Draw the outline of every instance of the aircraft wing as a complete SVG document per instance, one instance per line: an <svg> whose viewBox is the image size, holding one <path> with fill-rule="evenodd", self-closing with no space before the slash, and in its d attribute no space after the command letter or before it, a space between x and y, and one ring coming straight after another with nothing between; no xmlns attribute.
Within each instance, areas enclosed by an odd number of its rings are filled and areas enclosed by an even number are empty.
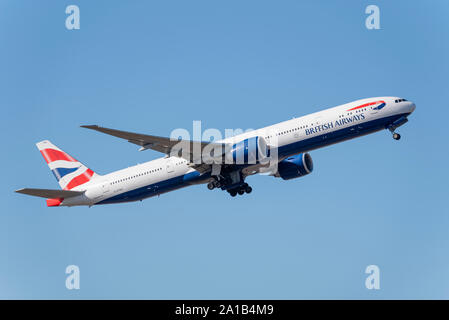
<svg viewBox="0 0 449 320"><path fill-rule="evenodd" d="M82 125L81 127L97 131L127 140L127 141L135 144L141 146L140 151L151 149L169 155L174 153L171 152L177 151L176 155L184 158L193 164L195 159L194 155L194 151L198 150L202 150L207 146L221 148L222 152L224 152L226 144L222 143L206 142L201 142L189 140L176 140L164 137L142 134L102 127L95 125ZM188 152L182 153L181 150L185 150L187 148Z"/></svg>
<svg viewBox="0 0 449 320"><path fill-rule="evenodd" d="M53 198L67 198L76 196L80 195L84 193L83 191L75 191L61 190L45 189L27 188L23 188L25 189L20 189L15 191L15 192L24 194L34 196L52 199Z"/></svg>

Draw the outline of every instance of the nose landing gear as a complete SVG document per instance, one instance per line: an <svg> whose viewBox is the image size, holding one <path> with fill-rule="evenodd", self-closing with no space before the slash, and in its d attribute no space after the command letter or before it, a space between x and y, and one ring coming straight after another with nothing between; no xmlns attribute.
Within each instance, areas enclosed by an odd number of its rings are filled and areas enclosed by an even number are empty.
<svg viewBox="0 0 449 320"><path fill-rule="evenodd" d="M400 134L395 132L395 130L397 127L391 125L391 126L388 127L388 129L392 134L393 139L396 140L400 140L401 136Z"/></svg>
<svg viewBox="0 0 449 320"><path fill-rule="evenodd" d="M393 139L398 140L400 140L401 136L401 135L397 133L393 133Z"/></svg>
<svg viewBox="0 0 449 320"><path fill-rule="evenodd" d="M392 134L393 139L396 140L400 140L401 136L400 134L395 132L396 129L400 126L404 124L408 121L406 117L404 117L397 120L393 123L386 127Z"/></svg>

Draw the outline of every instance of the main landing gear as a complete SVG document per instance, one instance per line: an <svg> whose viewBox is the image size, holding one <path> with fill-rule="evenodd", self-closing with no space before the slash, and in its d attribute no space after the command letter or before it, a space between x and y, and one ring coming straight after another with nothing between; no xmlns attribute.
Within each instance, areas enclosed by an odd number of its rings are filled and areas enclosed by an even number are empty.
<svg viewBox="0 0 449 320"><path fill-rule="evenodd" d="M212 181L214 182L210 182L207 184L207 188L210 190L212 190L216 188L216 181Z"/></svg>
<svg viewBox="0 0 449 320"><path fill-rule="evenodd" d="M219 176L213 176L211 181L207 185L208 190L212 190L216 188L220 188L222 190L226 190L234 198L237 194L242 195L246 193L248 194L252 192L252 188L248 184L244 182L244 178L245 178L240 170L232 170L232 168L224 168Z"/></svg>
<svg viewBox="0 0 449 320"><path fill-rule="evenodd" d="M242 184L244 185L228 190L227 190L229 194L233 197L235 197L237 194L242 195L245 193L249 194L250 193L252 192L252 187L251 187L246 183Z"/></svg>
<svg viewBox="0 0 449 320"><path fill-rule="evenodd" d="M242 195L246 193L248 194L252 192L252 187L251 187L246 183L231 189L228 189L227 192L233 197L235 197L237 194ZM212 190L218 187L222 187L216 182L218 181L212 181L207 184L207 188L210 190Z"/></svg>

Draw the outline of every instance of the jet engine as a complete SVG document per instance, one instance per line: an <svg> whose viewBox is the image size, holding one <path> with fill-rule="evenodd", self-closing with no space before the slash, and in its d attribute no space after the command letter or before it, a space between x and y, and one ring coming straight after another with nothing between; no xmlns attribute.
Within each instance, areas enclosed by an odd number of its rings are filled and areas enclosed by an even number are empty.
<svg viewBox="0 0 449 320"><path fill-rule="evenodd" d="M278 163L278 170L276 176L280 177L285 180L293 179L307 175L313 171L313 164L312 157L307 153L303 153L289 157L283 160Z"/></svg>
<svg viewBox="0 0 449 320"><path fill-rule="evenodd" d="M270 157L269 149L268 145L263 137L256 136L251 138L245 139L232 145L232 146L225 156L225 163L231 164L244 165L248 165L262 163Z"/></svg>

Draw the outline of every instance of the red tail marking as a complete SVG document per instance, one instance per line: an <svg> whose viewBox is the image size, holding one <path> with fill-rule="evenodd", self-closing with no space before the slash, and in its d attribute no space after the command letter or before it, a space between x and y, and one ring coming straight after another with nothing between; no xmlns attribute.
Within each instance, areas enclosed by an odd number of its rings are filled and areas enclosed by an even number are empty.
<svg viewBox="0 0 449 320"><path fill-rule="evenodd" d="M59 160L64 160L73 162L77 162L77 160L72 157L64 152L58 150L52 149L42 149L44 150L40 150L40 151L44 158L47 163L48 163Z"/></svg>
<svg viewBox="0 0 449 320"><path fill-rule="evenodd" d="M94 173L91 169L87 169L85 172L73 178L67 185L64 189L65 190L70 190L75 187L83 184L89 181L93 175Z"/></svg>

